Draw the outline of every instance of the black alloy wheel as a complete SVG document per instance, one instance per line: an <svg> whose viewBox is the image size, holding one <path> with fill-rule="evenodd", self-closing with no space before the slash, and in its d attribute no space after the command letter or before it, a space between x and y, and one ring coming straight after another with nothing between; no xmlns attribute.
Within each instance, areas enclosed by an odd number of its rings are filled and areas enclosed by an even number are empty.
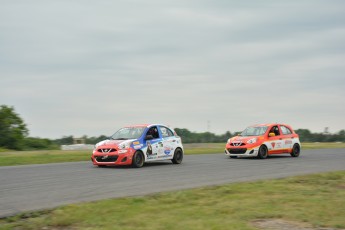
<svg viewBox="0 0 345 230"><path fill-rule="evenodd" d="M177 148L174 153L174 157L173 157L172 161L174 164L178 164L182 163L183 157L183 151L179 148Z"/></svg>
<svg viewBox="0 0 345 230"><path fill-rule="evenodd" d="M300 146L298 144L294 144L292 151L290 154L292 157L298 157L300 154Z"/></svg>
<svg viewBox="0 0 345 230"><path fill-rule="evenodd" d="M137 151L136 151L133 156L132 162L132 166L136 168L139 168L143 166L144 164L144 157L142 153L143 152Z"/></svg>
<svg viewBox="0 0 345 230"><path fill-rule="evenodd" d="M266 146L264 145L262 145L259 149L258 156L256 156L260 159L266 159L268 156L268 150Z"/></svg>

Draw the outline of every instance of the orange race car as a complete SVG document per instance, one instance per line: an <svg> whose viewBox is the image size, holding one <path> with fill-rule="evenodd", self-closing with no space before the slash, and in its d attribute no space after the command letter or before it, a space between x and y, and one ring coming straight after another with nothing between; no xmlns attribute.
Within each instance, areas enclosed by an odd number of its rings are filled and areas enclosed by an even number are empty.
<svg viewBox="0 0 345 230"><path fill-rule="evenodd" d="M225 150L225 154L231 158L236 158L240 156L253 157L257 157L261 159L264 159L268 157L268 155L279 154L284 154L288 153L293 157L297 157L300 155L301 145L299 139L299 137L289 125L283 124L261 124L248 127L243 132L236 136L229 139L226 144Z"/></svg>

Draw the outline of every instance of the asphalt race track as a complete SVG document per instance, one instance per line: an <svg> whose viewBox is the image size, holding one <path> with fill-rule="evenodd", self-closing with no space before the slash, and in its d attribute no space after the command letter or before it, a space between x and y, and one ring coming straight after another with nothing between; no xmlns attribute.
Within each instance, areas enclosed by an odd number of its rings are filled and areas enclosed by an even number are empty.
<svg viewBox="0 0 345 230"><path fill-rule="evenodd" d="M296 175L339 170L345 170L345 149L325 149L321 150L302 150L301 157L293 158L288 155L283 156L271 157L265 160L253 159L231 159L223 154L189 155L184 157L182 165L174 165L169 161L147 164L143 168L117 167L99 168L94 166L89 162L60 163L54 164L19 166L0 167L0 218L25 211L47 209L67 204L117 197L145 195L151 193L199 187L203 186L271 178L278 178Z"/></svg>

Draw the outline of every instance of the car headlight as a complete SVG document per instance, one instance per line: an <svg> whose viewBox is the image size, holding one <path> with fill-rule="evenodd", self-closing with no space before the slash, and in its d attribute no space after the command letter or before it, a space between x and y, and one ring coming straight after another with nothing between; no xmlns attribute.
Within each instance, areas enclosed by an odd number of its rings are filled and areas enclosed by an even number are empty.
<svg viewBox="0 0 345 230"><path fill-rule="evenodd" d="M126 143L122 143L119 145L119 149L126 149L130 148L130 147L132 143L133 142L124 142Z"/></svg>
<svg viewBox="0 0 345 230"><path fill-rule="evenodd" d="M230 137L227 141L227 144L230 144L231 143L231 139Z"/></svg>
<svg viewBox="0 0 345 230"><path fill-rule="evenodd" d="M257 138L253 138L249 140L248 139L247 144L252 144L257 142Z"/></svg>

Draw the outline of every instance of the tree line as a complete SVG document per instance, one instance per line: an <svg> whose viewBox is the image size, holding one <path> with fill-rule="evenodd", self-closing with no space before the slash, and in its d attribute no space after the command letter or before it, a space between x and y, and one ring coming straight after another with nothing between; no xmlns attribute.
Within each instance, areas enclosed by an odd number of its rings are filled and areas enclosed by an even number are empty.
<svg viewBox="0 0 345 230"><path fill-rule="evenodd" d="M35 137L29 137L29 131L23 120L13 109L15 108L4 105L0 105L0 149L23 150L47 150L60 149L60 145L69 145L74 143L74 139L72 135L63 137L58 139L39 138ZM224 143L231 137L240 132L232 132L228 131L223 134L219 135L209 132L193 132L185 128L175 128L176 133L182 138L183 143ZM313 133L307 129L298 129L294 131L300 136L301 142L345 142L345 129L333 134L329 133ZM90 137L86 136L81 137L85 140L85 144L95 144L100 141L107 139L107 135L101 135L97 137Z"/></svg>

